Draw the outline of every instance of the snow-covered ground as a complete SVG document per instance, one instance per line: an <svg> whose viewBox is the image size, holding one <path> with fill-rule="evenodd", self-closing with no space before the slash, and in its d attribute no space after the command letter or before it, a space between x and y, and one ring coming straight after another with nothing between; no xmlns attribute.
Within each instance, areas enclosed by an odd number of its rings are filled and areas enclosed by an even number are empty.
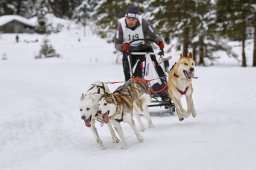
<svg viewBox="0 0 256 170"><path fill-rule="evenodd" d="M114 47L95 36L89 35L84 38L80 29L58 34L48 36L57 51L62 54L62 58L35 60L34 56L39 49L42 35L20 35L21 43L15 43L15 35L1 35L0 42L0 57L4 52L9 60L0 60L0 170L44 170L97 169L128 170L132 169L161 170L169 169L188 170L252 170L256 168L256 151L255 147L256 139L256 113L256 83L255 68L241 68L233 63L228 67L220 65L213 67L197 67L196 72L199 79L193 81L194 85L194 101L198 114L196 118L191 117L180 123L176 115L172 116L166 114L152 117L155 128L142 132L144 143L138 143L129 126L123 124L124 133L127 138L130 148L122 151L119 144L113 144L107 128L98 124L97 127L106 149L98 150L95 140L89 129L85 127L80 117L78 106L81 92L85 90L89 84L97 80L106 81L118 81L123 80L122 66L114 64L115 56L112 52ZM23 41L31 41L38 39L39 43L33 42L27 43ZM112 90L117 86L111 85ZM175 59L178 54L173 54Z"/></svg>

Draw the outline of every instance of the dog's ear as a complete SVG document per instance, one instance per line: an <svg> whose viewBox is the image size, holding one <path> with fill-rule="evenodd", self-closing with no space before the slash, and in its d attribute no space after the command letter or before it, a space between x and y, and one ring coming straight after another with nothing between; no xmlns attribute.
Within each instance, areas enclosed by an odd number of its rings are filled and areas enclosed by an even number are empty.
<svg viewBox="0 0 256 170"><path fill-rule="evenodd" d="M189 54L188 58L193 58L193 56L191 52L189 52Z"/></svg>
<svg viewBox="0 0 256 170"><path fill-rule="evenodd" d="M182 53L180 55L180 59L184 57Z"/></svg>
<svg viewBox="0 0 256 170"><path fill-rule="evenodd" d="M80 102L81 101L85 99L84 93L82 93L80 98Z"/></svg>

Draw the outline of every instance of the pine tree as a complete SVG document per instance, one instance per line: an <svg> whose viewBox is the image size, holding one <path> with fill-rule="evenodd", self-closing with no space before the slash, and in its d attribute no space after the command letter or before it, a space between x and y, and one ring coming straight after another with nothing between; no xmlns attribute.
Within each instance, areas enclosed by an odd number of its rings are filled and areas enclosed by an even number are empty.
<svg viewBox="0 0 256 170"><path fill-rule="evenodd" d="M177 0L171 0L167 1L163 0L156 0L152 1L152 6L156 8L156 13L152 12L152 20L153 20L158 23L157 27L164 36L165 41L169 44L172 38L170 37L176 37L180 43L180 44L176 44L177 48L183 47L183 54L187 56L189 46L191 45L191 38L192 20L195 10L194 11L195 6L195 2L192 0L185 0L181 1Z"/></svg>
<svg viewBox="0 0 256 170"><path fill-rule="evenodd" d="M215 10L213 9L213 5L210 0L206 0L204 1L193 1L195 2L192 7L191 21L190 30L191 45L193 50L193 55L195 59L199 65L205 65L205 58L208 58L209 60L213 60L212 53L214 51L218 48L218 44L216 42L217 40L215 34L217 29L215 23L216 18L215 17ZM197 52L199 56L199 59L195 58L197 57Z"/></svg>
<svg viewBox="0 0 256 170"><path fill-rule="evenodd" d="M75 10L74 10L72 18L78 23L83 23L85 19L86 20L91 20L92 22L93 18L93 14L95 10L95 8L98 4L99 0L83 0L76 8L75 6Z"/></svg>
<svg viewBox="0 0 256 170"><path fill-rule="evenodd" d="M95 4L95 1L87 0L83 0L81 4L75 8L75 10L72 17L73 19L77 23L81 23L83 25L84 29L84 35L86 35L86 27L88 20L92 19L91 18L91 14L96 5L92 5Z"/></svg>
<svg viewBox="0 0 256 170"><path fill-rule="evenodd" d="M170 43L171 37L174 37L178 35L173 34L176 32L176 28L175 24L177 21L177 19L175 17L175 0L166 1L164 0L153 0L150 5L151 6L149 14L150 16L150 20L157 29L163 36L166 43ZM179 6L179 2L176 7ZM179 44L176 46L180 46Z"/></svg>
<svg viewBox="0 0 256 170"><path fill-rule="evenodd" d="M98 19L95 22L95 23L98 28L97 32L102 38L106 38L109 41L113 41L117 25L118 19L124 16L124 11L125 11L127 6L126 2L122 1L117 1L108 0L104 1L100 1L100 3L96 6L95 10L96 10L93 16L97 16Z"/></svg>
<svg viewBox="0 0 256 170"><path fill-rule="evenodd" d="M0 1L0 16L4 15L5 14L4 7L4 1Z"/></svg>
<svg viewBox="0 0 256 170"><path fill-rule="evenodd" d="M28 18L32 17L36 10L35 5L36 1L40 1L38 0L18 0L20 1L14 0L1 0L0 3L0 15L20 15L24 17Z"/></svg>
<svg viewBox="0 0 256 170"><path fill-rule="evenodd" d="M251 0L249 3L250 10L251 12L248 18L249 22L249 26L252 27L253 31L254 31L253 36L254 41L253 54L253 58L252 56L253 60L252 65L254 67L256 67L256 2Z"/></svg>
<svg viewBox="0 0 256 170"><path fill-rule="evenodd" d="M60 55L56 53L55 49L54 48L47 37L46 36L43 40L43 42L41 46L41 48L39 52L38 56L35 56L36 59L46 58L55 57L60 57Z"/></svg>
<svg viewBox="0 0 256 170"><path fill-rule="evenodd" d="M256 12L254 12L254 18L253 16L254 22L253 21L254 30L254 41L253 56L253 66L256 67Z"/></svg>
<svg viewBox="0 0 256 170"><path fill-rule="evenodd" d="M20 0L19 2L18 0L17 10L17 14L27 18L31 18L35 13L36 9L34 8L35 6L35 4L33 0Z"/></svg>
<svg viewBox="0 0 256 170"><path fill-rule="evenodd" d="M245 42L247 38L247 28L250 27L249 17L252 13L252 4L255 3L253 0L238 0L230 2L223 0L218 0L217 3L217 13L218 23L222 25L224 35L225 35L231 39L241 41L242 45L242 67L247 67L245 48Z"/></svg>
<svg viewBox="0 0 256 170"><path fill-rule="evenodd" d="M43 1L42 1L39 8L37 13L38 21L38 26L37 31L40 33L46 33L47 31L47 25L46 21L47 23L46 14L48 13L47 2Z"/></svg>
<svg viewBox="0 0 256 170"><path fill-rule="evenodd" d="M200 57L198 63L204 65L204 57L206 56L210 58L211 54L211 50L208 46L208 42L213 39L214 28L213 25L214 18L212 13L213 9L210 0L203 1L195 0L185 0L181 1L177 0L171 0L167 1L163 0L153 0L151 6L155 7L157 12L152 12L152 19L157 21L159 30L164 34L164 38L167 43L170 43L172 36L178 39L179 44L176 44L176 48L180 49L180 45L183 49L183 54L187 55L189 48L193 48L193 56L196 57L198 51ZM157 7L161 5L161 8Z"/></svg>
<svg viewBox="0 0 256 170"><path fill-rule="evenodd" d="M0 5L2 6L0 7L3 14L6 15L10 15L17 14L17 2L14 0L1 0Z"/></svg>
<svg viewBox="0 0 256 170"><path fill-rule="evenodd" d="M49 5L50 5L52 9L52 13L56 16L62 18L64 17L69 18L70 16L70 14L72 10L70 6L70 0L55 0L53 1L49 1Z"/></svg>

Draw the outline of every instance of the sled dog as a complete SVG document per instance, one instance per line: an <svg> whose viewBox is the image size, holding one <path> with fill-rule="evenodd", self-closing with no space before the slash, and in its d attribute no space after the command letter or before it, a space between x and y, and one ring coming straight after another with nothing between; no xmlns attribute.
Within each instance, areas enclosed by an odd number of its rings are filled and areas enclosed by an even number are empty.
<svg viewBox="0 0 256 170"><path fill-rule="evenodd" d="M143 79L135 77L136 78L132 78L127 82L129 83L128 88L138 93L138 98L139 100L135 102L135 103L139 106L134 108L136 109L140 109L135 112L144 115L148 123L148 127L151 128L155 127L154 126L152 122L148 107L148 105L151 101L151 95L150 90L148 84L148 82ZM140 131L144 131L145 129L139 114L134 114L140 126Z"/></svg>
<svg viewBox="0 0 256 170"><path fill-rule="evenodd" d="M187 118L191 113L193 117L196 117L196 113L193 102L192 95L193 91L192 84L192 78L194 78L195 66L195 62L193 59L192 52L191 54L190 52L188 57L183 56L181 53L180 58L178 61L173 67L170 72L168 76L168 92L175 105L177 114L180 121L184 120L184 118ZM181 103L181 98L184 94L186 96L187 110L187 111L184 110Z"/></svg>
<svg viewBox="0 0 256 170"><path fill-rule="evenodd" d="M141 144L143 142L143 138L140 134L137 128L133 119L133 115L136 114L140 114L136 112L140 109L142 109L142 105L137 103L139 101L139 97L137 92L130 86L123 85L123 86L118 87L116 91L111 94L103 94L99 102L99 109L98 113L103 115L103 121L106 123L110 121L111 123L115 128L120 138L121 148L123 149L127 149L128 147L126 140L124 136L123 131L119 123L123 121L129 124L135 133L136 137Z"/></svg>
<svg viewBox="0 0 256 170"><path fill-rule="evenodd" d="M81 118L85 123L86 127L90 128L95 138L98 145L99 149L104 149L104 146L101 139L100 139L99 135L95 126L95 122L98 121L102 122L102 115L101 115L97 113L98 109L98 104L99 100L103 94L107 93L111 93L108 87L105 83L98 81L92 84L91 84L86 92L81 94L80 103L80 110ZM108 122L107 125L110 131L111 136L114 143L118 143L118 139L115 134L115 132L110 122Z"/></svg>

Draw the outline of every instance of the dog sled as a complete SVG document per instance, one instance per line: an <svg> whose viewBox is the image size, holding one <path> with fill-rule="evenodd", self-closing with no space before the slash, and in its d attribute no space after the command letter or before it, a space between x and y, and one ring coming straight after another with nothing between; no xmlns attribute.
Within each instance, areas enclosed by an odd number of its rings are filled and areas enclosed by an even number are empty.
<svg viewBox="0 0 256 170"><path fill-rule="evenodd" d="M130 77L134 77L134 72L137 67L142 70L142 75L141 79L132 78L131 81L147 81L151 92L152 102L147 106L150 107L161 107L163 106L166 110L166 112L168 112L172 114L175 112L175 106L168 94L168 88L167 79L169 71L169 61L170 57L165 58L163 50L157 53L155 52L142 52L130 51L126 53L128 58L130 74ZM141 56L140 59L142 60L142 64L136 64L139 62L137 62L132 69L131 64L131 56L133 55L137 55ZM145 41L143 42L157 43L153 40L151 39L137 39L132 41L128 43L130 44L136 41ZM151 58L151 55L155 55L159 59L157 60L158 64L153 62ZM156 67L161 67L163 72L160 77L159 72L159 68ZM143 45L139 48L143 50Z"/></svg>

